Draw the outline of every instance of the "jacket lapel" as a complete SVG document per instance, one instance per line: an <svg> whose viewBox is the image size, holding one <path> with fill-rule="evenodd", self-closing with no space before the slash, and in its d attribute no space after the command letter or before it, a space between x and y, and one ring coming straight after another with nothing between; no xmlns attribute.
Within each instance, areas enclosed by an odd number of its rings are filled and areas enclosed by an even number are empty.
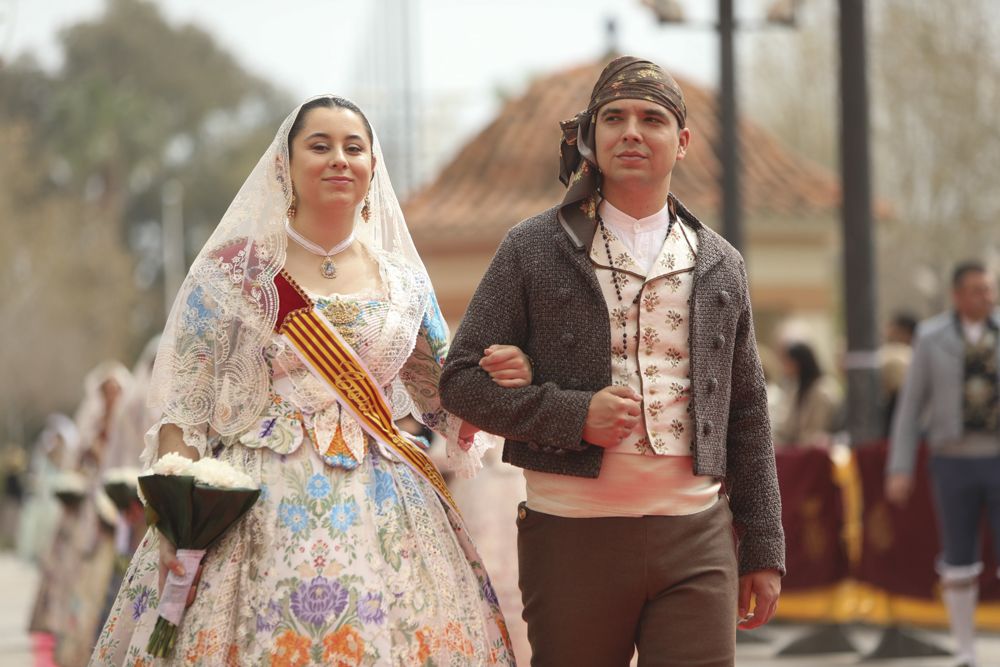
<svg viewBox="0 0 1000 667"><path fill-rule="evenodd" d="M593 266L586 248L578 247L567 233L557 232L553 239L555 243L571 263L583 276L596 295L603 301L604 297ZM594 236L591 235L591 242Z"/></svg>
<svg viewBox="0 0 1000 667"><path fill-rule="evenodd" d="M693 215L675 196L671 194L677 215L682 218L688 225L696 231L697 237L697 256L695 268L695 281L705 275L721 261L724 255L720 238L710 230Z"/></svg>

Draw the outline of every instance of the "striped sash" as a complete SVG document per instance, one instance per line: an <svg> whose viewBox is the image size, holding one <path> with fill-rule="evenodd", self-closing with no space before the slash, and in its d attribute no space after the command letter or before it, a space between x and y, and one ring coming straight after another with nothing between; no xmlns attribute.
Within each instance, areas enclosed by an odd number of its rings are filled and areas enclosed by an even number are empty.
<svg viewBox="0 0 1000 667"><path fill-rule="evenodd" d="M279 309L275 331L289 341L306 366L337 398L342 408L352 416L372 438L390 449L416 472L429 481L443 501L453 510L459 511L440 473L425 452L403 436L393 420L391 411L384 396L361 359L333 326L315 310L314 304L288 274L283 271L276 276L274 281L279 293Z"/></svg>

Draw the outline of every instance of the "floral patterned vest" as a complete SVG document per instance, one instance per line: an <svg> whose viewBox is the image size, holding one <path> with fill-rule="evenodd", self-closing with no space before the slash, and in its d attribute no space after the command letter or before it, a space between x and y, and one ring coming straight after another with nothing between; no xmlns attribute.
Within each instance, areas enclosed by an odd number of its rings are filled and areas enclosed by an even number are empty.
<svg viewBox="0 0 1000 667"><path fill-rule="evenodd" d="M630 387L642 397L642 418L635 430L611 451L644 455L691 455L691 439L689 356L689 315L697 250L697 235L676 219L648 275L637 263L611 228L606 226L599 229L592 244L590 255L610 313L612 349L610 353L613 385Z"/></svg>
<svg viewBox="0 0 1000 667"><path fill-rule="evenodd" d="M964 342L964 385L962 399L963 425L965 431L970 432L997 433L1000 428L1000 373L998 373L996 350L1000 333L989 319L978 343L972 343L962 335ZM961 325L956 323L961 334Z"/></svg>

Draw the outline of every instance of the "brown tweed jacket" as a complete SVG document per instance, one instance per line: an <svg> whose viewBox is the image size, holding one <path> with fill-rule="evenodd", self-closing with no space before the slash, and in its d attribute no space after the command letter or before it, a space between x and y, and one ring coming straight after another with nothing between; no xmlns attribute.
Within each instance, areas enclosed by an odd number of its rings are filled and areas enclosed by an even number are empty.
<svg viewBox="0 0 1000 667"><path fill-rule="evenodd" d="M506 437L503 459L516 466L539 471L585 477L598 477L604 450L581 439L592 394L611 384L609 313L588 253L596 229L592 223L575 227L560 218L555 207L515 226L503 240L476 292L453 341L439 385L444 408L481 428ZM690 365L693 422L692 451L695 473L724 479L740 541L740 573L771 568L784 572L784 535L763 375L756 347L746 272L740 254L675 200L677 213L698 233L698 251L691 304ZM500 388L477 366L484 349L493 344L517 345L533 359L533 385L518 389Z"/></svg>

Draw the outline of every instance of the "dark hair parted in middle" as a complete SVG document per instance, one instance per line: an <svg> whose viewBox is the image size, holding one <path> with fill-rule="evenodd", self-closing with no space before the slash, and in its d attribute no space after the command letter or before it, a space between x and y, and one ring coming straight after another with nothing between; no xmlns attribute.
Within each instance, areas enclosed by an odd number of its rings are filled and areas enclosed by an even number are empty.
<svg viewBox="0 0 1000 667"><path fill-rule="evenodd" d="M292 144L294 139L302 130L307 114L312 110L318 108L344 109L354 112L362 119L373 150L374 146L374 134L368 119L358 106L349 100L335 96L326 96L313 99L303 104L291 126L288 135L288 141L289 159L292 155Z"/></svg>

